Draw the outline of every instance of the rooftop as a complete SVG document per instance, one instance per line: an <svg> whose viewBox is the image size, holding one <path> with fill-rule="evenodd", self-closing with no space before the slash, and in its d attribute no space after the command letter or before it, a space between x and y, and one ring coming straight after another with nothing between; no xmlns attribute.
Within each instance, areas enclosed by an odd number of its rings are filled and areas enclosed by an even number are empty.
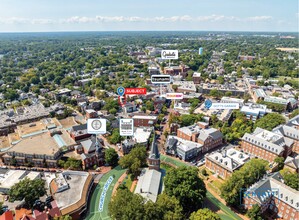
<svg viewBox="0 0 299 220"><path fill-rule="evenodd" d="M92 178L90 174L86 172L78 171L65 171L61 174L66 177L67 175L66 181L69 186L69 189L67 189L61 192L56 193L52 196L56 199L57 205L60 209L63 216L64 215L70 213L86 203L86 194L88 190L88 188L92 180Z"/></svg>
<svg viewBox="0 0 299 220"><path fill-rule="evenodd" d="M177 148L178 148L185 152L189 151L196 148L202 148L202 145L198 143L190 141L185 140L176 136L169 135L168 138L168 142L170 143L175 141L173 140L177 140L176 144Z"/></svg>
<svg viewBox="0 0 299 220"><path fill-rule="evenodd" d="M0 174L0 184L1 182L0 189L9 189L15 184L27 177L28 178L32 180L33 180L39 177L40 173L38 172L34 172L30 171L30 172L22 170L9 170L4 174Z"/></svg>
<svg viewBox="0 0 299 220"><path fill-rule="evenodd" d="M150 169L147 168L143 169L138 179L138 182L135 191L135 193L141 194L140 195L147 200L151 200L152 202L156 202L159 191L161 178L161 174L160 172L153 169L149 170Z"/></svg>
<svg viewBox="0 0 299 220"><path fill-rule="evenodd" d="M138 127L136 128L134 128L133 140L137 142L135 143L144 143L148 141L152 132L152 128Z"/></svg>

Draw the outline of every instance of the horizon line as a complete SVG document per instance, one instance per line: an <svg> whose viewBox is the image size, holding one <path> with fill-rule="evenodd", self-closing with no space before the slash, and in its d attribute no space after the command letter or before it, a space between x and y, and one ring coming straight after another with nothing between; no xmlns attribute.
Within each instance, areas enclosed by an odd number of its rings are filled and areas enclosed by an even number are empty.
<svg viewBox="0 0 299 220"><path fill-rule="evenodd" d="M61 30L57 30L55 31L5 31L1 32L0 30L0 34L22 34L29 33L65 33L94 32L240 32L259 33L286 33L299 34L299 31L265 31L257 30L259 31L249 30L244 31L238 30L232 30L234 31L226 30L109 30L65 30L59 31Z"/></svg>

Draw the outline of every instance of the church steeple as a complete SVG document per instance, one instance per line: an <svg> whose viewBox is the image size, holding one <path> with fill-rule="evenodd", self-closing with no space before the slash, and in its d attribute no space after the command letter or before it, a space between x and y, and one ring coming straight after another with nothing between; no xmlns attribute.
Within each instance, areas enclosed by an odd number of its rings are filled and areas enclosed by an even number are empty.
<svg viewBox="0 0 299 220"><path fill-rule="evenodd" d="M155 131L154 130L154 134L153 141L151 146L150 153L148 159L149 169L161 170L160 169L160 156L158 148L156 141L155 135Z"/></svg>

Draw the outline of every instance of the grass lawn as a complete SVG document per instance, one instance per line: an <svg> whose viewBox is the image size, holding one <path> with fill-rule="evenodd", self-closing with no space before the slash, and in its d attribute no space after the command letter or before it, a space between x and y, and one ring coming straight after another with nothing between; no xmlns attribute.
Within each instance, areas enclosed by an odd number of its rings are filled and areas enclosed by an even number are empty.
<svg viewBox="0 0 299 220"><path fill-rule="evenodd" d="M270 79L275 79L282 80L282 81L286 78L288 81L289 79L299 82L299 78L294 78L282 76L277 77L279 78L272 78Z"/></svg>
<svg viewBox="0 0 299 220"><path fill-rule="evenodd" d="M113 169L104 175L100 180L96 188L93 193L90 201L89 208L87 215L85 219L88 220L109 220L110 218L108 214L108 204L110 201L112 194L112 193L114 186L118 180L121 176L126 170L121 168L122 167L118 166ZM102 191L105 184L109 178L109 177L113 177L113 180L109 186L105 196L103 209L101 212L99 209L99 205Z"/></svg>
<svg viewBox="0 0 299 220"><path fill-rule="evenodd" d="M160 165L161 169L164 169L166 171L170 170L172 167L173 169L173 167L167 164L161 163Z"/></svg>
<svg viewBox="0 0 299 220"><path fill-rule="evenodd" d="M130 191L132 184L133 181L131 179L131 174L129 174L129 176L128 174L124 180L126 186Z"/></svg>
<svg viewBox="0 0 299 220"><path fill-rule="evenodd" d="M219 189L221 188L222 183L221 182L217 180L213 180L212 183L213 185Z"/></svg>

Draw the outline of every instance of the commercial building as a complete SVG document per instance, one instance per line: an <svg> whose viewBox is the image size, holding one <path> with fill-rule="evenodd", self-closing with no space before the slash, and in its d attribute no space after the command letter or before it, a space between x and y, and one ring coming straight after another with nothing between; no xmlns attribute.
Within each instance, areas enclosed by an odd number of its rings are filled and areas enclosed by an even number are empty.
<svg viewBox="0 0 299 220"><path fill-rule="evenodd" d="M82 140L83 139L88 138L92 135L87 133L87 124L80 124L82 125L78 125L72 126L72 127L69 132L72 139L76 141Z"/></svg>
<svg viewBox="0 0 299 220"><path fill-rule="evenodd" d="M73 171L65 171L58 177L58 181L54 179L50 184L50 190L52 195L56 202L58 207L60 210L62 215L71 215L72 219L77 220L82 219L81 214L86 211L87 207L86 207L93 183L93 179L92 175L87 172ZM61 186L60 183L64 185L64 187Z"/></svg>
<svg viewBox="0 0 299 220"><path fill-rule="evenodd" d="M244 96L244 94L248 92L248 90L245 85L244 83L239 83L239 85L236 83L226 83L222 85L222 84L203 83L202 82L198 88L200 93L206 94L210 94L211 90L217 90L223 94L224 94L227 92L231 92L233 96Z"/></svg>
<svg viewBox="0 0 299 220"><path fill-rule="evenodd" d="M196 88L196 87L193 81L177 81L173 82L173 84L174 85L178 86L177 90L176 91L176 92L183 93L195 93L197 91Z"/></svg>
<svg viewBox="0 0 299 220"><path fill-rule="evenodd" d="M263 117L266 113L269 113L273 111L269 109L268 110L266 105L259 104L247 103L246 103L241 109L240 111L246 115L247 119L254 121L255 121L259 118Z"/></svg>
<svg viewBox="0 0 299 220"><path fill-rule="evenodd" d="M0 174L0 192L6 194L7 194L12 186L18 183L26 178L30 178L28 179L33 180L40 178L40 173L38 172L29 171L19 170L9 170L4 174Z"/></svg>
<svg viewBox="0 0 299 220"><path fill-rule="evenodd" d="M250 209L254 204L258 204L261 208L262 213L267 211L268 218L273 219L279 219L294 220L299 219L299 191L295 190L284 184L284 181L281 175L277 172L270 176L267 176L263 178L258 182L254 184L244 192L244 197L243 204L246 209Z"/></svg>
<svg viewBox="0 0 299 220"><path fill-rule="evenodd" d="M198 123L190 126L184 127L179 128L177 131L177 137L190 141L198 143L202 145L202 152L204 153L222 144L223 140L223 136L221 132L218 130L214 128L208 128L208 124L201 122Z"/></svg>
<svg viewBox="0 0 299 220"><path fill-rule="evenodd" d="M241 147L244 151L253 155L260 158L264 159L268 161L273 162L275 158L279 156L281 157L285 157L285 158L291 154L293 145L293 140L276 133L263 129L259 128L256 128L254 132L252 134L246 133L242 138Z"/></svg>
<svg viewBox="0 0 299 220"><path fill-rule="evenodd" d="M241 108L244 104L244 99L235 98L227 97L225 97L225 96L221 98L221 103L238 103Z"/></svg>
<svg viewBox="0 0 299 220"><path fill-rule="evenodd" d="M9 133L13 132L17 125L19 125L31 122L36 121L49 116L50 108L45 108L40 102L39 104L35 104L30 106L19 107L14 110L15 109L9 109L4 111L0 111L0 135L6 135Z"/></svg>
<svg viewBox="0 0 299 220"><path fill-rule="evenodd" d="M220 152L216 151L206 155L205 157L206 159L205 166L210 170L218 175L224 179L230 176L234 171L238 169L246 162L251 158L247 155L235 149L231 149Z"/></svg>
<svg viewBox="0 0 299 220"><path fill-rule="evenodd" d="M157 120L157 116L143 115L135 115L132 117L134 120L134 127L149 127L153 126L156 122Z"/></svg>
<svg viewBox="0 0 299 220"><path fill-rule="evenodd" d="M4 164L9 165L15 165L22 166L30 164L36 167L57 167L57 162L61 155L61 153L64 148L69 149L73 149L76 143L69 135L65 130L61 129L62 130L55 130L51 132L48 131L27 137L22 139L9 149L3 157L2 156Z"/></svg>
<svg viewBox="0 0 299 220"><path fill-rule="evenodd" d="M202 151L202 144L197 143L192 141L190 141L180 138L176 136L169 135L167 140L166 147L166 153L170 155L176 156L183 160L188 161L199 155Z"/></svg>
<svg viewBox="0 0 299 220"><path fill-rule="evenodd" d="M192 77L194 84L200 84L201 82L201 73L195 72L194 72Z"/></svg>
<svg viewBox="0 0 299 220"><path fill-rule="evenodd" d="M137 144L142 145L147 147L148 146L150 137L153 131L153 127L136 127L138 128L134 128L134 133L132 137L123 141L122 144L122 152L125 154L129 153L133 147Z"/></svg>

